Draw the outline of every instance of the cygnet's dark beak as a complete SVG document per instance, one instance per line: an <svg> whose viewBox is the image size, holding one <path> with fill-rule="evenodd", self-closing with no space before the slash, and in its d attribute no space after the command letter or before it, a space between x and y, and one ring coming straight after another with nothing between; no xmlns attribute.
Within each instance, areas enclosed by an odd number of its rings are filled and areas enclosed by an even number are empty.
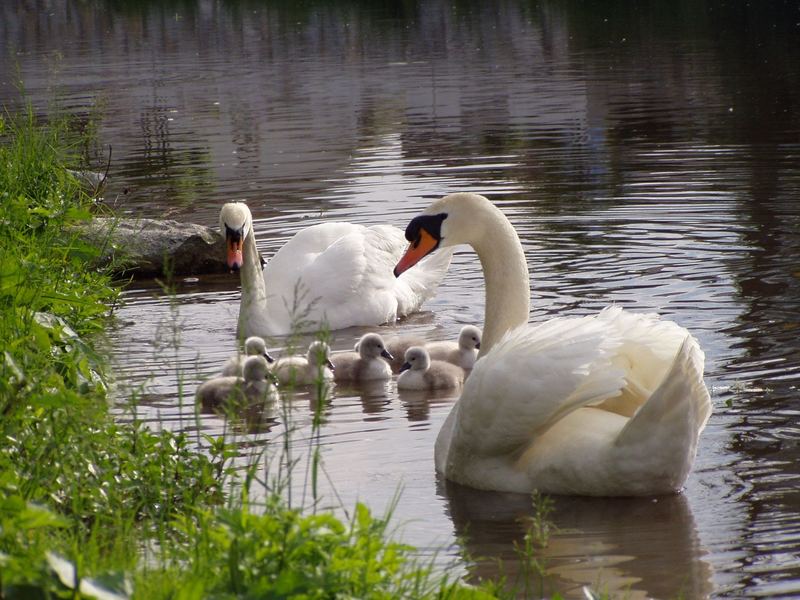
<svg viewBox="0 0 800 600"><path fill-rule="evenodd" d="M328 357L325 361L325 365L332 371L335 371L335 367L331 360Z"/></svg>
<svg viewBox="0 0 800 600"><path fill-rule="evenodd" d="M408 362L404 362L400 368L399 371L401 373L411 368L411 364Z"/></svg>
<svg viewBox="0 0 800 600"><path fill-rule="evenodd" d="M389 352L389 351L385 349L381 351L381 356L389 360L393 360L394 357Z"/></svg>
<svg viewBox="0 0 800 600"><path fill-rule="evenodd" d="M275 360L268 352L264 352L264 357L267 361L269 363L273 363Z"/></svg>
<svg viewBox="0 0 800 600"><path fill-rule="evenodd" d="M481 342L477 342L475 345L475 346L476 349L480 349L481 344L479 343Z"/></svg>

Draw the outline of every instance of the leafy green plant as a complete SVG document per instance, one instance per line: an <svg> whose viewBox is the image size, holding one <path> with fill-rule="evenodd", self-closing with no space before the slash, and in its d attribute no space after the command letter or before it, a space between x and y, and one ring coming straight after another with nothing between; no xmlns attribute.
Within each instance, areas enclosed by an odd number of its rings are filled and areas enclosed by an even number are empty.
<svg viewBox="0 0 800 600"><path fill-rule="evenodd" d="M39 123L29 108L24 114L0 118L0 348L0 587L0 598L197 598L201 597L392 598L488 597L485 593L449 580L415 559L413 549L391 541L386 519L376 518L361 504L344 521L317 508L317 479L322 469L319 435L328 389L323 380L314 388L318 399L305 477L310 482L313 512L283 496L298 460L292 454L290 413L284 412L285 433L275 477L259 474L264 447L244 469L234 469L235 439L151 431L136 419L134 397L130 409L115 417L109 413L106 359L95 350L98 337L107 326L119 293L107 267L95 267L101 250L81 239L79 229L99 209L71 172L84 164L81 152L90 146L81 136L93 127L75 131L65 119ZM255 483L267 492L267 500L257 508L249 500Z"/></svg>
<svg viewBox="0 0 800 600"><path fill-rule="evenodd" d="M117 423L107 411L105 361L94 349L94 337L108 325L109 309L119 294L108 273L89 267L99 250L81 241L77 227L92 216L93 202L64 165L80 167L81 157L72 150L81 145L65 120L39 124L31 111L0 121L0 313L0 436L0 486L3 496L0 518L1 597L9 596L11 590L62 590L46 551L58 551L76 566L91 563L94 570L110 564L135 564L141 532L165 527L175 515L192 507L220 502L223 495L214 458L198 453L184 435L151 432L137 422Z"/></svg>

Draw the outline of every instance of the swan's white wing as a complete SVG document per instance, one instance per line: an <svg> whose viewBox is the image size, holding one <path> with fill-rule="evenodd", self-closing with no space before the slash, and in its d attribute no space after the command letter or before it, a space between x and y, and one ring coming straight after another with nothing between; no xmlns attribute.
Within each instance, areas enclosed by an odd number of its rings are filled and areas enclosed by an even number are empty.
<svg viewBox="0 0 800 600"><path fill-rule="evenodd" d="M451 452L465 452L486 456L522 452L534 439L566 414L580 407L618 394L624 384L623 373L611 365L611 357L621 341L604 323L593 318L565 319L558 318L537 326L524 326L508 332L487 355L477 361L457 404L453 422Z"/></svg>
<svg viewBox="0 0 800 600"><path fill-rule="evenodd" d="M272 297L278 296L291 298L299 275L317 260L320 255L339 239L348 235L358 235L367 229L363 226L344 222L328 222L304 228L293 236L277 251L264 268L264 277L268 293Z"/></svg>
<svg viewBox="0 0 800 600"><path fill-rule="evenodd" d="M405 245L402 233L397 228L385 226L379 228L367 227L338 239L316 258L303 272L303 280L313 296L321 299L327 320L335 327L340 323L357 325L380 324L396 318L398 303L394 290L396 284L393 269Z"/></svg>
<svg viewBox="0 0 800 600"><path fill-rule="evenodd" d="M386 291L394 283L389 258L385 256L387 244L379 239L365 226L341 222L330 222L312 226L300 231L279 250L264 268L268 312L273 323L285 324L282 328L287 332L302 322L306 322L313 327L324 321L332 328L361 324L379 324L393 317L396 303Z"/></svg>

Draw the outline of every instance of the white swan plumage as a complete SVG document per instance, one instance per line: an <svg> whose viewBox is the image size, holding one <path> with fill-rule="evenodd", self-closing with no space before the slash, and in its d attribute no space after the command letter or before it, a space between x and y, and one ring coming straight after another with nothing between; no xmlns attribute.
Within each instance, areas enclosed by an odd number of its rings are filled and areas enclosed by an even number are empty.
<svg viewBox="0 0 800 600"><path fill-rule="evenodd" d="M227 238L229 267L241 270L241 298L238 325L238 337L283 335L293 332L376 325L390 322L419 310L424 301L432 296L449 266L451 252L435 257L398 278L393 277L392 268L402 255L406 244L402 230L388 225L366 226L342 222L331 222L310 226L298 232L278 251L262 270L261 258L256 247L252 216L246 204L234 202L223 205L220 214L220 230Z"/></svg>
<svg viewBox="0 0 800 600"><path fill-rule="evenodd" d="M596 315L579 318L556 318L540 324L527 325L530 296L527 263L516 232L503 213L483 196L461 192L435 202L407 226L406 237L412 244L396 268L397 274L437 248L469 243L478 254L486 282L486 310L480 354L472 372L436 439L435 468L448 479L471 487L499 491L601 496L641 496L674 493L681 489L694 461L699 437L711 413L711 400L703 380L704 355L689 331L654 314L637 314L612 305Z"/></svg>

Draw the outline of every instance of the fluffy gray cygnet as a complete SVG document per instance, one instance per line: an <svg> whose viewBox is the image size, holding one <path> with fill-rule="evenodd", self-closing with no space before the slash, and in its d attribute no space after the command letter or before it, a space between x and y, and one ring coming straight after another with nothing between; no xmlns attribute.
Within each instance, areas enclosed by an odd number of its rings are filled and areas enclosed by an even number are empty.
<svg viewBox="0 0 800 600"><path fill-rule="evenodd" d="M248 356L263 356L271 364L274 360L267 351L265 342L262 337L252 336L245 339L244 349L244 353L238 353L230 357L223 366L222 372L222 376L242 376L244 363Z"/></svg>
<svg viewBox="0 0 800 600"><path fill-rule="evenodd" d="M382 337L376 333L370 333L363 335L356 346L358 351L333 354L331 360L334 366L334 380L355 382L364 381L389 380L392 374L388 363L382 359L392 360L392 355L386 348Z"/></svg>
<svg viewBox="0 0 800 600"><path fill-rule="evenodd" d="M430 390L456 388L462 385L464 380L464 372L462 368L448 362L437 360L432 361L428 352L423 346L413 346L405 352L405 361L401 368L401 372L397 381L398 389L407 390Z"/></svg>
<svg viewBox="0 0 800 600"><path fill-rule="evenodd" d="M398 337L388 340L386 344L389 351L395 358L390 362L393 372L399 372L400 368L404 362L406 350L413 346L420 346L425 348L429 353L431 360L445 361L458 366L466 370L471 370L477 358L481 340L481 331L477 326L467 325L462 327L457 341L428 341L420 337Z"/></svg>
<svg viewBox="0 0 800 600"><path fill-rule="evenodd" d="M272 372L281 384L307 385L315 383L320 380L329 381L334 378L334 366L330 359L330 350L327 343L320 341L315 341L310 344L306 356L291 356L279 358Z"/></svg>
<svg viewBox="0 0 800 600"><path fill-rule="evenodd" d="M271 380L267 361L263 356L258 355L248 357L244 362L242 376L219 376L206 381L197 388L195 396L205 409L219 407L228 402L233 403L255 404L274 401L276 389Z"/></svg>

